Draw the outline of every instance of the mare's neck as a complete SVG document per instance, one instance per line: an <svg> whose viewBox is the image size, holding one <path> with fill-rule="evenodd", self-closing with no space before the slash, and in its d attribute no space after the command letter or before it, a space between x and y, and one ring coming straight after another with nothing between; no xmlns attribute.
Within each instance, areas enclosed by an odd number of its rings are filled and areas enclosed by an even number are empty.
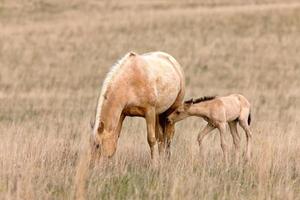
<svg viewBox="0 0 300 200"><path fill-rule="evenodd" d="M125 106L126 105L125 98L119 97L120 96L118 90L114 91L114 92L107 95L103 102L100 117L101 120L104 124L104 129L108 131L114 131L118 125L119 120Z"/></svg>
<svg viewBox="0 0 300 200"><path fill-rule="evenodd" d="M121 85L118 87L108 87L108 90L102 93L99 99L97 110L95 125L94 130L94 135L98 129L98 128L103 122L104 130L105 130L109 132L113 132L117 129L120 119L120 117L127 102L126 101L126 92L124 95L124 91Z"/></svg>

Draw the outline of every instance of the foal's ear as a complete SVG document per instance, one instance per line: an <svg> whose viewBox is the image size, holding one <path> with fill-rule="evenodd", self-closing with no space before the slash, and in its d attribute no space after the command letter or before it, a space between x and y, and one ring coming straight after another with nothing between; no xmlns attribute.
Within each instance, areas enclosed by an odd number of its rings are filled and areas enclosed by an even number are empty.
<svg viewBox="0 0 300 200"><path fill-rule="evenodd" d="M184 102L184 108L187 109L192 105L194 101L193 98Z"/></svg>
<svg viewBox="0 0 300 200"><path fill-rule="evenodd" d="M194 101L192 97L191 99L184 102L186 105L190 105L193 104Z"/></svg>

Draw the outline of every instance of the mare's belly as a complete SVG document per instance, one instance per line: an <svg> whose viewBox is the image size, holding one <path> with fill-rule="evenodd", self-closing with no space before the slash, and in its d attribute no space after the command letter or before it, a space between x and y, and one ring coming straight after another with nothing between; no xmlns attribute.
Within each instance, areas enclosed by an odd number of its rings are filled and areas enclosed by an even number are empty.
<svg viewBox="0 0 300 200"><path fill-rule="evenodd" d="M156 94L157 98L156 105L156 112L160 114L161 113L165 112L167 110L173 105L177 98L180 91L180 80L178 76L176 76L176 74L171 75L171 73L167 75L167 73L163 78L163 80L159 78L158 79L156 82Z"/></svg>
<svg viewBox="0 0 300 200"><path fill-rule="evenodd" d="M158 100L156 106L156 112L159 114L164 112L170 108L174 103L178 95L179 91L174 91L168 90L170 91L160 93L159 97L158 95Z"/></svg>

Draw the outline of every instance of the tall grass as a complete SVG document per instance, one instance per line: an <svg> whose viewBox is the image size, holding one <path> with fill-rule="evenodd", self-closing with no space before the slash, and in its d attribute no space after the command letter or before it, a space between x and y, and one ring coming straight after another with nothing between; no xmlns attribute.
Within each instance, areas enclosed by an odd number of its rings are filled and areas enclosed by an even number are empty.
<svg viewBox="0 0 300 200"><path fill-rule="evenodd" d="M242 93L252 102L253 124L253 157L250 163L231 164L229 170L225 170L222 161L222 153L219 143L219 137L216 131L205 139L203 156L199 155L196 136L205 123L200 119L194 118L178 123L172 147L172 156L170 161L162 160L158 166L151 165L144 120L135 118L126 119L119 142L116 155L104 165L98 166L88 174L87 187L83 195L89 199L250 199L300 199L300 141L299 137L300 73L300 9L295 3L287 7L277 0L253 1L247 4L243 1L189 1L184 3L180 1L81 1L48 1L33 0L29 1L0 1L0 178L0 199L74 199L76 176L81 153L85 151L90 131L89 122L94 116L96 100L101 88L101 83L106 73L116 60L131 50L141 53L158 50L167 52L174 56L184 68L187 85L186 97L197 97L205 95L223 95L231 93ZM266 8L260 3L278 3L282 4ZM227 143L232 144L231 137L227 133ZM85 162L80 175L84 176ZM244 133L239 129L245 145Z"/></svg>

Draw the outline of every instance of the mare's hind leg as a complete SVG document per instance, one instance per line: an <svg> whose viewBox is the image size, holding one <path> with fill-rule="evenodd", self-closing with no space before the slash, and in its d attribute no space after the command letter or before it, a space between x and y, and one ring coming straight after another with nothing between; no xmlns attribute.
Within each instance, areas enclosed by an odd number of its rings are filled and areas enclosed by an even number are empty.
<svg viewBox="0 0 300 200"><path fill-rule="evenodd" d="M147 137L148 143L150 147L151 153L151 157L153 160L155 156L154 155L155 148L154 147L156 143L155 130L156 118L155 109L154 107L150 107L146 112L145 119L146 119L147 127Z"/></svg>
<svg viewBox="0 0 300 200"><path fill-rule="evenodd" d="M243 117L239 119L239 123L240 125L244 130L246 134L247 142L246 156L247 160L250 160L251 155L252 137L252 133L250 129L248 124L247 119L248 115L247 117Z"/></svg>
<svg viewBox="0 0 300 200"><path fill-rule="evenodd" d="M170 158L171 156L171 142L173 138L175 131L175 124L167 122L166 123L164 135L165 138L166 152L167 157Z"/></svg>
<svg viewBox="0 0 300 200"><path fill-rule="evenodd" d="M199 146L200 151L201 153L201 147L202 141L206 135L210 132L215 129L215 127L208 123L203 130L199 131L201 132L199 133L197 138Z"/></svg>
<svg viewBox="0 0 300 200"><path fill-rule="evenodd" d="M158 139L158 150L160 155L162 154L165 148L164 135L164 124L165 124L163 116L161 116L157 115L156 118L155 134L157 139Z"/></svg>
<svg viewBox="0 0 300 200"><path fill-rule="evenodd" d="M241 144L240 136L237 129L237 121L233 121L228 123L230 128L231 134L233 138L233 142L235 146L235 163L237 164L239 160L240 152L240 142Z"/></svg>

